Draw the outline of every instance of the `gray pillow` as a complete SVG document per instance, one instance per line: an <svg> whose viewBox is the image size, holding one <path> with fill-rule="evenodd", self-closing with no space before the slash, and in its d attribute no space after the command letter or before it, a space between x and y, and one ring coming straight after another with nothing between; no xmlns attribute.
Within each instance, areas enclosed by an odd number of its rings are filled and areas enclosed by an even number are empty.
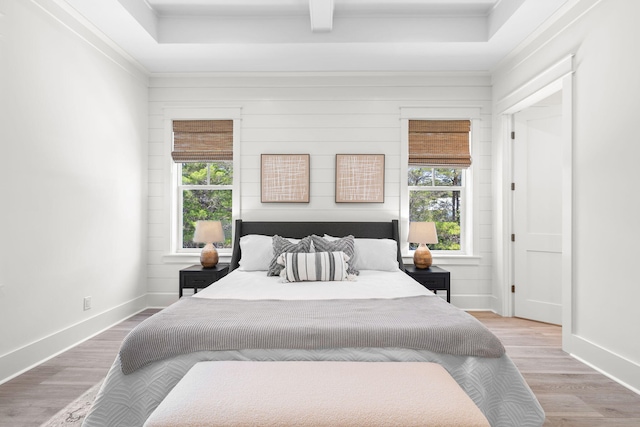
<svg viewBox="0 0 640 427"><path fill-rule="evenodd" d="M331 241L328 240L316 235L312 235L311 238L315 252L335 252L340 251L345 253L349 257L347 273L351 274L358 275L359 271L354 268L356 259L355 255L355 243L354 236L351 235Z"/></svg>
<svg viewBox="0 0 640 427"><path fill-rule="evenodd" d="M297 253L309 253L311 248L311 237L306 237L302 239L297 243L292 243L287 239L277 235L274 235L272 239L273 252L273 256L267 272L267 276L279 276L284 267L276 262L281 254L286 252Z"/></svg>

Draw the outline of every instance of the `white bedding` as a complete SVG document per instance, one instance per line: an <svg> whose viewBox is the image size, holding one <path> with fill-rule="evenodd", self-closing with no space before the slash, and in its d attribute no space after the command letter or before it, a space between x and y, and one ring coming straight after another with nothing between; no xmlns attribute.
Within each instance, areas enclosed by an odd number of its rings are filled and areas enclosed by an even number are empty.
<svg viewBox="0 0 640 427"><path fill-rule="evenodd" d="M392 298L415 296L431 294L431 292L404 273L399 270L395 272L364 270L360 272L355 281L297 282L293 283L283 282L280 277L266 276L265 271L245 271L235 270L229 274L193 296L199 298L220 298L256 300L266 299L301 300L336 299Z"/></svg>
<svg viewBox="0 0 640 427"><path fill-rule="evenodd" d="M499 358L486 358L441 354L428 351L403 348L334 348L313 350L289 349L261 349L218 351L201 351L153 363L127 375L122 373L119 356L114 362L90 413L83 423L84 427L141 426L168 393L195 363L208 360L253 360L276 361L290 360L389 361L420 361L433 362L442 364L482 411L493 426L540 427L544 421L544 412L514 364L506 354ZM430 294L430 292L402 272L362 271L356 281L283 283L278 277L267 277L264 271L250 272L234 270L233 272L194 296L198 298L266 299L325 299L392 298Z"/></svg>

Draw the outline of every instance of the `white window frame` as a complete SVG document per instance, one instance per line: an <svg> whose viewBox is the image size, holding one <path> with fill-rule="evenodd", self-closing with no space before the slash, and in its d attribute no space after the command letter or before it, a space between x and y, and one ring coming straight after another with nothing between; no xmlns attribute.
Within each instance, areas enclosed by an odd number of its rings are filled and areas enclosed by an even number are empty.
<svg viewBox="0 0 640 427"><path fill-rule="evenodd" d="M173 144L173 120L233 120L233 182L231 186L232 194L232 242L235 231L235 220L239 218L240 206L240 185L241 179L240 154L241 107L210 107L188 106L177 106L164 108L164 124L166 163L167 176L170 177L166 194L172 195L167 200L166 212L169 212L168 224L170 224L169 255L175 255L179 257L188 256L197 256L201 250L196 248L182 248L182 198L180 192L184 189L194 188L199 189L229 189L228 185L186 186L180 185L181 164L175 163L171 157L171 152ZM221 257L230 256L233 248L219 248L218 251Z"/></svg>
<svg viewBox="0 0 640 427"><path fill-rule="evenodd" d="M480 107L401 107L400 112L401 151L400 180L401 185L400 210L400 223L401 247L403 256L408 257L413 256L414 251L410 250L407 240L409 224L409 192L408 177L409 139L409 120L471 120L470 145L470 153L473 161L474 148L479 145L480 133ZM477 255L478 241L478 226L475 208L478 204L477 193L474 189L478 187L478 174L474 170L477 166L472 162L471 166L463 171L463 186L461 193L461 249L453 251L447 250L432 250L434 258L441 264L471 263L476 264L480 262ZM423 186L411 188L427 190L446 191L459 187L435 186L431 187Z"/></svg>

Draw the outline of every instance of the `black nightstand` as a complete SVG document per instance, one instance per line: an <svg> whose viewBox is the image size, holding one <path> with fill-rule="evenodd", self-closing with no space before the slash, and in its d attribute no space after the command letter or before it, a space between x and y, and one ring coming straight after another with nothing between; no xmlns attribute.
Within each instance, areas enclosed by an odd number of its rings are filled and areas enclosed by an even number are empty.
<svg viewBox="0 0 640 427"><path fill-rule="evenodd" d="M215 267L209 268L204 268L201 264L191 266L180 270L179 275L179 297L182 297L184 288L193 288L195 294L198 289L203 289L223 277L228 273L229 265L228 263L218 263Z"/></svg>
<svg viewBox="0 0 640 427"><path fill-rule="evenodd" d="M436 266L432 266L426 269L421 269L417 268L413 265L405 265L405 272L425 287L432 291L443 290L447 291L446 299L450 304L450 297L451 293L450 288L450 272Z"/></svg>

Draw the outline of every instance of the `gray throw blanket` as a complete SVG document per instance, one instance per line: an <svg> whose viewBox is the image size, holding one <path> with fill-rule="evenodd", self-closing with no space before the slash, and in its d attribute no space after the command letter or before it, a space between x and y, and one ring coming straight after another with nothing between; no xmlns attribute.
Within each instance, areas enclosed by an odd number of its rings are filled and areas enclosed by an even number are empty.
<svg viewBox="0 0 640 427"><path fill-rule="evenodd" d="M435 296L418 296L392 299L296 300L251 300L184 298L138 325L125 339L120 350L121 367L124 374L128 374L150 363L183 354L207 350L355 348L360 347L378 348L391 347L418 349L455 355L486 357L501 357L505 350L500 340L472 316L452 306Z"/></svg>

